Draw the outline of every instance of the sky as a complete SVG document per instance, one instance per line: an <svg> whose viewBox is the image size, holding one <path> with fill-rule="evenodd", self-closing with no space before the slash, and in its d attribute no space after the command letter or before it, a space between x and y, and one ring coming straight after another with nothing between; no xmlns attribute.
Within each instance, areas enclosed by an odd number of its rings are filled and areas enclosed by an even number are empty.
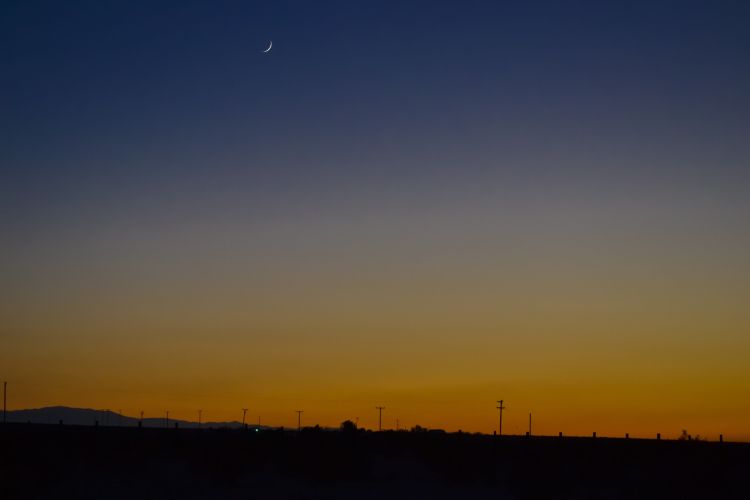
<svg viewBox="0 0 750 500"><path fill-rule="evenodd" d="M750 440L750 167L750 4L742 1L470 1L2 2L0 15L0 378L9 381L9 409L59 405L120 409L127 414L195 419L199 408L209 420L241 418L241 407L270 425L296 426L296 409L304 409L304 423L334 426L350 418L369 428L377 427L377 405L384 405L383 425L491 432L497 427L496 399L505 400L504 432L525 433L530 411L536 433L677 437L683 429L706 437Z"/></svg>

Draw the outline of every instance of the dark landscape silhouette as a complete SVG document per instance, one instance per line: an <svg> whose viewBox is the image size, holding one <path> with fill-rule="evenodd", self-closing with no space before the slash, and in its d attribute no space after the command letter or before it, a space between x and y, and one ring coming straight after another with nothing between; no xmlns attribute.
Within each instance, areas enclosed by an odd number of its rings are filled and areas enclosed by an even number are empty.
<svg viewBox="0 0 750 500"><path fill-rule="evenodd" d="M547 436L502 436L426 429L419 426L400 431L374 431L359 429L353 421L344 421L338 429L324 429L318 426L297 429L242 427L240 422L205 423L200 429L195 422L178 421L178 427L165 427L163 419L151 419L150 425L139 428L136 419L96 410L55 407L8 412L8 423L0 427L1 471L0 498L443 498L747 498L746 474L750 467L750 444L688 439L686 432L677 440ZM109 426L86 423L95 417L109 418Z"/></svg>

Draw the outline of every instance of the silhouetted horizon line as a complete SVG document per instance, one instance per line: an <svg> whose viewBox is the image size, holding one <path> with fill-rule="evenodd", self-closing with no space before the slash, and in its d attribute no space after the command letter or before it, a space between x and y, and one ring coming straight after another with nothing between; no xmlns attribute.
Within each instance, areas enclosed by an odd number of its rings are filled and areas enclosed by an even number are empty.
<svg viewBox="0 0 750 500"><path fill-rule="evenodd" d="M198 421L168 417L166 412L161 416L131 416L109 408L101 409L53 405L34 408L7 410L7 424L62 425L68 426L139 427L139 421L142 426L152 429L172 429L176 426L181 429L235 429L284 430L296 432L296 426L265 424L254 422L243 423L237 420ZM593 431L588 434L568 434L561 432L551 434L505 433L501 436L493 432L455 430L451 431L438 427L428 427L417 424L410 428L377 430L359 426L350 419L343 419L339 425L331 426L317 424L302 426L302 430L315 429L330 431L341 430L341 426L346 422L351 422L357 430L369 432L401 432L405 433L417 431L437 433L477 435L508 438L566 438L621 439L662 441L728 442L750 444L750 440L740 439L727 440L721 432L716 438L710 439L706 436L688 434L684 429L678 438L670 438L659 431L652 436L641 435L632 435L627 432L620 435L604 434Z"/></svg>

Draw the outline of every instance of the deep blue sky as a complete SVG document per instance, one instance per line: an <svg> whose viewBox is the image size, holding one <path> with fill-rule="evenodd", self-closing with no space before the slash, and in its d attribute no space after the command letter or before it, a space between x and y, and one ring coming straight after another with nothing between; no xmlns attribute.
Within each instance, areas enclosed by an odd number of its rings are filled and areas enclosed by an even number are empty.
<svg viewBox="0 0 750 500"><path fill-rule="evenodd" d="M357 182L364 175L398 183L400 175L428 176L442 168L494 168L506 158L531 157L534 151L628 155L672 155L656 168L691 170L694 155L704 155L723 163L717 167L733 181L746 150L750 37L746 31L750 9L745 2L497 2L8 2L2 7L2 137L4 185L17 193L39 194L38 203L73 189L77 195L177 177L222 179L226 176L296 177ZM269 38L276 43L271 55L260 54ZM382 159L377 166L365 166L366 159ZM651 168L631 161L627 169Z"/></svg>

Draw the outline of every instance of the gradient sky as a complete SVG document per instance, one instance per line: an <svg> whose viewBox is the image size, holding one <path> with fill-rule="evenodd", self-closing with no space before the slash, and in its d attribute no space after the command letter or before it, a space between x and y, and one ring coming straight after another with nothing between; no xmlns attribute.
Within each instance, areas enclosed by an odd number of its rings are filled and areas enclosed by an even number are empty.
<svg viewBox="0 0 750 500"><path fill-rule="evenodd" d="M18 0L0 6L0 378L10 380L9 407L81 406L193 419L201 407L207 419L238 419L244 406L270 424L296 426L295 409L305 408L305 422L332 425L357 416L366 427L377 426L376 404L385 405L384 423L491 432L496 424L495 399L506 400L505 430L522 433L531 410L539 433L679 436L680 431L750 440L750 6L745 1L559 1L39 2Z"/></svg>

